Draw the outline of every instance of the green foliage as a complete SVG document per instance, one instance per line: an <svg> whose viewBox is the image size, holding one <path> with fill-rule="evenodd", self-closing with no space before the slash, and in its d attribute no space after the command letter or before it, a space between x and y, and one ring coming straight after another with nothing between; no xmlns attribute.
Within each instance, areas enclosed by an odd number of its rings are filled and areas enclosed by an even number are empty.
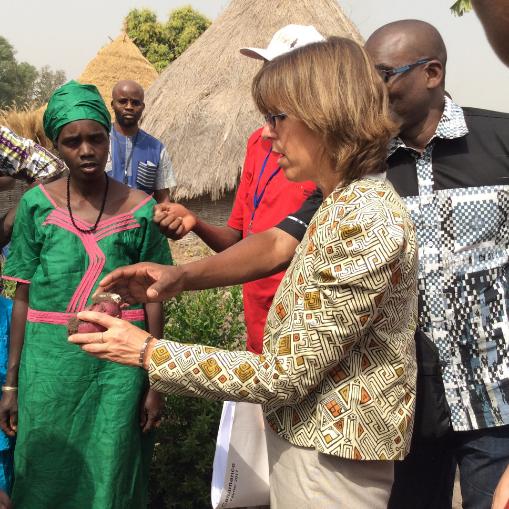
<svg viewBox="0 0 509 509"><path fill-rule="evenodd" d="M21 107L30 105L31 99L31 94L34 84L38 77L38 73L35 67L25 62L18 63L15 57L15 51L13 47L4 37L0 36L0 108L3 109L16 105Z"/></svg>
<svg viewBox="0 0 509 509"><path fill-rule="evenodd" d="M183 53L211 24L211 20L194 9L189 5L170 11L169 16L169 20L166 24L166 27L172 53L173 59L175 59Z"/></svg>
<svg viewBox="0 0 509 509"><path fill-rule="evenodd" d="M457 0L451 7L451 12L456 16L462 16L465 12L471 12L469 11L474 9L471 3L471 0Z"/></svg>
<svg viewBox="0 0 509 509"><path fill-rule="evenodd" d="M160 73L209 27L212 21L188 5L174 10L169 13L169 21L165 24L157 20L157 13L147 8L130 10L124 21L127 26L128 34L143 54Z"/></svg>
<svg viewBox="0 0 509 509"><path fill-rule="evenodd" d="M16 288L16 282L9 280L4 280L3 282L5 293L5 297L10 298L8 299L14 300L14 295Z"/></svg>
<svg viewBox="0 0 509 509"><path fill-rule="evenodd" d="M45 66L39 71L33 66L25 62L18 63L14 56L16 52L11 44L5 38L0 36L0 109L3 109L15 106L18 108L29 107L27 108L38 107L46 103L54 90L66 82L66 76L63 70L52 71L49 66Z"/></svg>
<svg viewBox="0 0 509 509"><path fill-rule="evenodd" d="M210 509L210 488L215 445L222 407L222 403L202 399L168 395L165 398L165 416L155 438L157 442L151 469L149 484L149 509ZM239 319L243 311L241 286L227 289L216 289L184 294L165 303L165 337L183 343L198 343L229 350L238 347L245 330L244 322Z"/></svg>
<svg viewBox="0 0 509 509"><path fill-rule="evenodd" d="M35 84L33 91L33 102L35 107L39 107L47 103L55 90L63 85L67 80L65 71L61 70L52 71L48 65L41 67L39 72L39 76Z"/></svg>

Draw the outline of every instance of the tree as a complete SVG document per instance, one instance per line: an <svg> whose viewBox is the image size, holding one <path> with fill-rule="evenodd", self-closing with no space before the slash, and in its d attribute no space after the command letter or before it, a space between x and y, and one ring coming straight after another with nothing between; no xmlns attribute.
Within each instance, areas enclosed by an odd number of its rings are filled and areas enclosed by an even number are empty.
<svg viewBox="0 0 509 509"><path fill-rule="evenodd" d="M124 21L129 36L148 60L160 73L209 27L212 21L194 9L189 4L187 6L172 10L169 14L169 19L166 24L158 21L156 13L147 8L130 10Z"/></svg>
<svg viewBox="0 0 509 509"><path fill-rule="evenodd" d="M32 95L33 102L35 107L40 107L48 102L53 92L67 81L65 71L61 70L52 71L47 64L40 69L38 78L34 85Z"/></svg>
<svg viewBox="0 0 509 509"><path fill-rule="evenodd" d="M17 106L28 106L31 101L31 96L34 84L38 77L38 73L35 67L25 62L18 63L15 57L15 51L13 47L4 37L0 36L0 108L4 108L12 106L16 103Z"/></svg>
<svg viewBox="0 0 509 509"><path fill-rule="evenodd" d="M456 17L456 15L461 16L465 13L468 12L473 9L471 2L471 0L457 0L451 7L451 11L452 11Z"/></svg>
<svg viewBox="0 0 509 509"><path fill-rule="evenodd" d="M172 55L172 60L177 58L211 25L211 20L194 9L189 5L183 7L171 10L169 14L169 20L166 24L166 27Z"/></svg>

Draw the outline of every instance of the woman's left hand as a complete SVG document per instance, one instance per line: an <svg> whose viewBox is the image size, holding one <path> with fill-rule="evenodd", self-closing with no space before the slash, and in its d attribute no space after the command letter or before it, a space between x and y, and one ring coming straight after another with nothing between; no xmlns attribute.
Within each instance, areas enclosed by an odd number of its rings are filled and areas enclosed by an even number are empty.
<svg viewBox="0 0 509 509"><path fill-rule="evenodd" d="M72 343L78 344L81 349L92 356L129 366L139 366L140 353L143 345L149 334L149 333L136 327L129 322L98 312L84 311L77 314L79 320L93 322L103 326L108 330L102 333L98 332L97 333L75 334L69 337L68 341ZM154 338L150 341L145 350L144 363L144 369L148 370L150 362L151 355L157 339Z"/></svg>
<svg viewBox="0 0 509 509"><path fill-rule="evenodd" d="M160 393L147 388L140 400L139 413L139 423L144 434L152 431L160 425L164 407L163 400L163 395Z"/></svg>

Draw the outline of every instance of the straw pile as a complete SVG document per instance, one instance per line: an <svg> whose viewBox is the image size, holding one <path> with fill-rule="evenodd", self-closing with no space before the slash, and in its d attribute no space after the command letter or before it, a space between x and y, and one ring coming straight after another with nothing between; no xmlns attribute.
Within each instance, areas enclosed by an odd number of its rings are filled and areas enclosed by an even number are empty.
<svg viewBox="0 0 509 509"><path fill-rule="evenodd" d="M158 76L156 69L150 63L142 54L126 33L124 32L107 46L99 50L98 54L87 66L83 73L77 81L83 84L87 84L91 83L97 87L112 115L114 117L113 111L110 106L112 89L116 83L125 79L133 80L140 84L144 90L148 88Z"/></svg>
<svg viewBox="0 0 509 509"><path fill-rule="evenodd" d="M46 104L37 110L18 110L14 109L4 110L0 110L0 125L4 125L21 137L33 140L38 144L48 149L53 149L52 142L45 136L43 128L43 116L46 109Z"/></svg>
<svg viewBox="0 0 509 509"><path fill-rule="evenodd" d="M360 34L334 0L305 0L297 2L290 0L232 0L231 4L193 44L161 74L148 90L145 97L146 107L141 127L164 143L170 154L179 184L173 197L178 200L189 199L209 194L215 200L236 186L241 172L248 138L253 131L262 126L260 113L255 109L250 93L251 81L262 62L241 55L238 50L244 46L266 48L275 32L289 24L313 25L325 36L335 35L348 37L362 43Z"/></svg>

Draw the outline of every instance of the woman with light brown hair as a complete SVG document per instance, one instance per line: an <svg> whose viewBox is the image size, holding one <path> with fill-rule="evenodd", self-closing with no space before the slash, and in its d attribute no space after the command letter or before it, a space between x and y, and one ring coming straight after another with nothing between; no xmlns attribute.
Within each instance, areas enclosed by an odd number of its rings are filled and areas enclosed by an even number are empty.
<svg viewBox="0 0 509 509"><path fill-rule="evenodd" d="M81 313L80 318L99 323L109 329L103 334L74 335L68 339L90 354L148 370L153 390L212 399L261 403L267 423L266 432L269 458L272 508L386 508L393 480L393 460L402 460L408 452L413 422L416 374L414 337L417 303L417 254L416 233L406 208L385 177L387 146L396 129L388 118L386 89L362 46L344 38L331 38L325 42L311 44L268 62L255 77L252 90L255 102L266 119L263 135L270 140L287 179L297 182L311 180L323 190L324 202L313 218L275 297L267 319L262 356L243 351L229 352L151 338L128 323L96 313ZM146 290L162 267L144 264L116 271L103 280L101 291L121 288L129 276L130 300L148 301Z"/></svg>

